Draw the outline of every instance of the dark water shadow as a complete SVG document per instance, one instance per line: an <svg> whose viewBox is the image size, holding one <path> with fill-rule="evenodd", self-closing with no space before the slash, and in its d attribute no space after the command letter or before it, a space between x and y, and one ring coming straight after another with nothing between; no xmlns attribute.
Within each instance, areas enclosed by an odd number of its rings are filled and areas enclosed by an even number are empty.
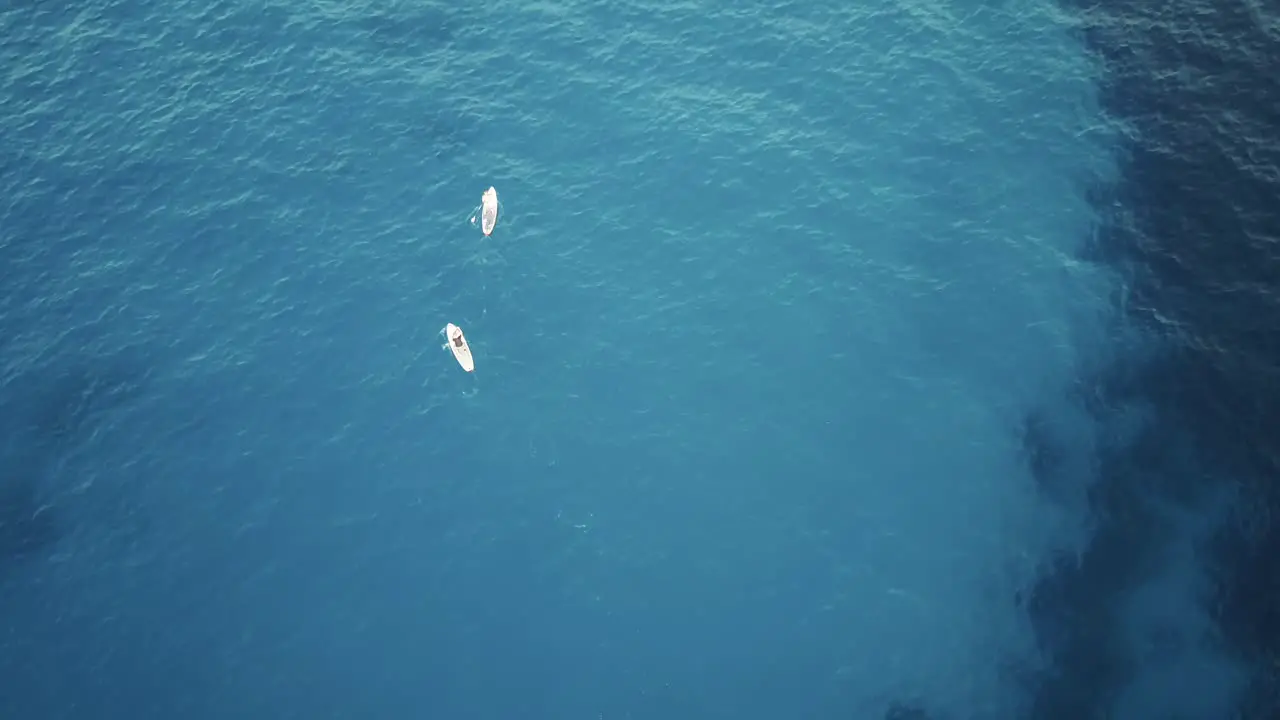
<svg viewBox="0 0 1280 720"><path fill-rule="evenodd" d="M1121 180L1113 186L1096 189L1091 198L1105 222L1084 258L1118 268L1130 283L1116 307L1167 350L1116 369L1111 391L1139 397L1153 409L1152 431L1105 463L1102 516L1121 518L1137 513L1142 533L1112 547L1123 556L1160 534L1142 524L1141 507L1152 494L1186 495L1188 482L1243 491L1242 520L1223 528L1212 555L1216 590L1210 608L1231 646L1259 672L1249 697L1239 710L1242 717L1273 717L1280 705L1280 529L1280 445L1280 319L1280 71L1280 37L1245 3L1062 0L1062 5L1082 21L1080 36L1105 67L1101 100L1107 112L1132 130L1120 156ZM1061 664L1077 679L1045 692L1039 717L1061 717L1105 708L1124 670L1113 661L1105 632L1090 631L1093 620L1075 619L1068 623L1076 637ZM1056 574L1037 591L1070 607L1073 597L1112 593L1117 574L1141 573L1142 561L1122 573L1104 570L1116 560L1100 561L1097 577ZM1207 471L1189 480L1186 472L1166 471L1189 448ZM1089 668L1114 668L1094 676Z"/></svg>
<svg viewBox="0 0 1280 720"><path fill-rule="evenodd" d="M29 565L47 557L74 530L64 512L69 490L57 475L62 462L90 435L100 427L105 417L135 399L142 390L144 379L137 367L122 367L111 361L74 365L61 370L34 372L9 383L0 393L7 411L0 429L3 434L3 451L0 455L0 578L22 565ZM127 488L112 488L110 495L123 513L128 502Z"/></svg>

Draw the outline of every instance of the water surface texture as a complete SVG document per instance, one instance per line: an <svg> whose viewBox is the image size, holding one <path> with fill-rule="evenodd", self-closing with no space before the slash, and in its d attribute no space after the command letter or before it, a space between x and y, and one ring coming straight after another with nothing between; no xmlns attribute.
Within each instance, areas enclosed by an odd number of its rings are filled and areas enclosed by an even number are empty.
<svg viewBox="0 0 1280 720"><path fill-rule="evenodd" d="M1280 618L1265 600L1280 583L1264 509L1277 502L1264 412L1229 428L1275 375L1274 224L1267 202L1280 178L1267 124L1241 103L1249 84L1274 82L1276 20L1260 11L1181 7L914 0L712 3L497 2L466 9L424 2L90 2L0 5L0 674L0 717L650 719L1220 717L1241 707L1264 718L1280 664ZM497 230L486 239L468 219L491 184L504 202ZM464 374L443 344L448 321L467 332L477 371ZM1194 112L1167 78L1206 88ZM1221 188L1231 173L1254 178L1245 195ZM1219 408L1211 428L1196 403Z"/></svg>

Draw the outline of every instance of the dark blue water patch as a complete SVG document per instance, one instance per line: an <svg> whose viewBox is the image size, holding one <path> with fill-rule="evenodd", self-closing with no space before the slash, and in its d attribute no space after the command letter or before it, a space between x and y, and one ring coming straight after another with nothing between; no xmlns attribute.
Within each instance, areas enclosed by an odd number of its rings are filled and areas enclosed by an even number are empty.
<svg viewBox="0 0 1280 720"><path fill-rule="evenodd" d="M1158 435L1134 446L1127 470L1105 478L1105 482L1127 484L1132 474L1169 464L1173 452L1191 447L1203 468L1199 483L1237 485L1243 493L1242 521L1224 529L1216 551L1214 614L1231 644L1259 673L1241 713L1247 717L1274 717L1280 685L1280 552L1280 523L1271 520L1280 508L1280 365L1280 92L1280 37L1260 5L1190 1L1161 5L1125 0L1103 3L1069 0L1064 3L1085 20L1081 36L1106 67L1101 99L1107 111L1130 129L1120 160L1121 181L1094 194L1095 205L1106 221L1089 256L1120 268L1128 278L1127 292L1117 302L1166 351L1119 371L1126 394L1142 397L1154 410ZM1107 509L1118 514L1135 499L1119 497ZM1187 488L1160 488L1177 494Z"/></svg>
<svg viewBox="0 0 1280 720"><path fill-rule="evenodd" d="M1041 679L1032 714L1033 718L1068 718L1091 717L1111 705L1133 675L1134 667L1118 639L1122 620L1116 611L1116 600L1150 576L1167 533L1152 504L1151 486L1160 484L1169 468L1150 464L1127 446L1104 448L1099 454L1097 474L1088 499L1097 526L1094 536L1082 555L1059 555L1050 570L1023 600L1043 651L1054 659L1052 672Z"/></svg>
<svg viewBox="0 0 1280 720"><path fill-rule="evenodd" d="M0 387L0 403L6 410L0 421L0 579L20 565L44 558L73 531L65 512L66 487L57 476L61 461L102 422L104 416L132 400L142 390L141 368L121 366L110 359L53 365L20 376ZM121 493L112 493L117 501L127 502Z"/></svg>
<svg viewBox="0 0 1280 720"><path fill-rule="evenodd" d="M43 557L54 547L62 535L56 512L46 507L39 496L38 480L42 467L39 463L24 462L17 458L6 458L0 474L0 588L8 574L24 563Z"/></svg>
<svg viewBox="0 0 1280 720"><path fill-rule="evenodd" d="M1071 451L1055 426L1050 412L1041 408L1036 408L1026 413L1018 430L1022 452L1032 477L1043 491L1051 495L1058 493L1057 486L1070 480L1063 477L1068 455Z"/></svg>

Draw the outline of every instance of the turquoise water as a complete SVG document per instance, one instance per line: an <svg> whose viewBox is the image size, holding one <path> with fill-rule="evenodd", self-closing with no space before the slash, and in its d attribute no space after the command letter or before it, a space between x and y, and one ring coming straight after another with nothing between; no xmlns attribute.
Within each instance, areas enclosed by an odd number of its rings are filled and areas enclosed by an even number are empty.
<svg viewBox="0 0 1280 720"><path fill-rule="evenodd" d="M8 466L56 527L57 539L4 571L2 668L15 682L0 700L6 717L767 718L882 717L896 705L943 717L1018 718L1053 662L1024 600L1056 560L1084 551L1096 524L1088 503L1093 435L1078 379L1130 346L1130 329L1113 308L1124 278L1079 256L1098 224L1088 191L1114 178L1118 126L1097 105L1099 65L1077 40L1075 19L1056 6L957 3L493 3L463 11L423 3L184 3L164 7L123 0L0 11L5 68L0 316ZM1047 415L1072 444L1064 482L1046 488L1025 448L1028 413ZM486 239L467 220L490 184L503 201L498 229ZM466 330L478 369L463 374L442 343L448 321Z"/></svg>

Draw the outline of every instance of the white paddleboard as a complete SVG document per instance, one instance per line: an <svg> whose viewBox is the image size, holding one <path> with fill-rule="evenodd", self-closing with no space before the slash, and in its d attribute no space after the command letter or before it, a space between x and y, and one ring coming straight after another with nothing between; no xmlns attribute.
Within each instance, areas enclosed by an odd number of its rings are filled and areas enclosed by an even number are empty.
<svg viewBox="0 0 1280 720"><path fill-rule="evenodd" d="M446 335L449 347L457 361L465 371L470 372L474 371L474 361L468 344L460 328L452 323L448 323L446 327Z"/></svg>
<svg viewBox="0 0 1280 720"><path fill-rule="evenodd" d="M480 218L482 230L485 236L490 236L497 222L498 214L498 197L495 187L491 187L483 193Z"/></svg>

